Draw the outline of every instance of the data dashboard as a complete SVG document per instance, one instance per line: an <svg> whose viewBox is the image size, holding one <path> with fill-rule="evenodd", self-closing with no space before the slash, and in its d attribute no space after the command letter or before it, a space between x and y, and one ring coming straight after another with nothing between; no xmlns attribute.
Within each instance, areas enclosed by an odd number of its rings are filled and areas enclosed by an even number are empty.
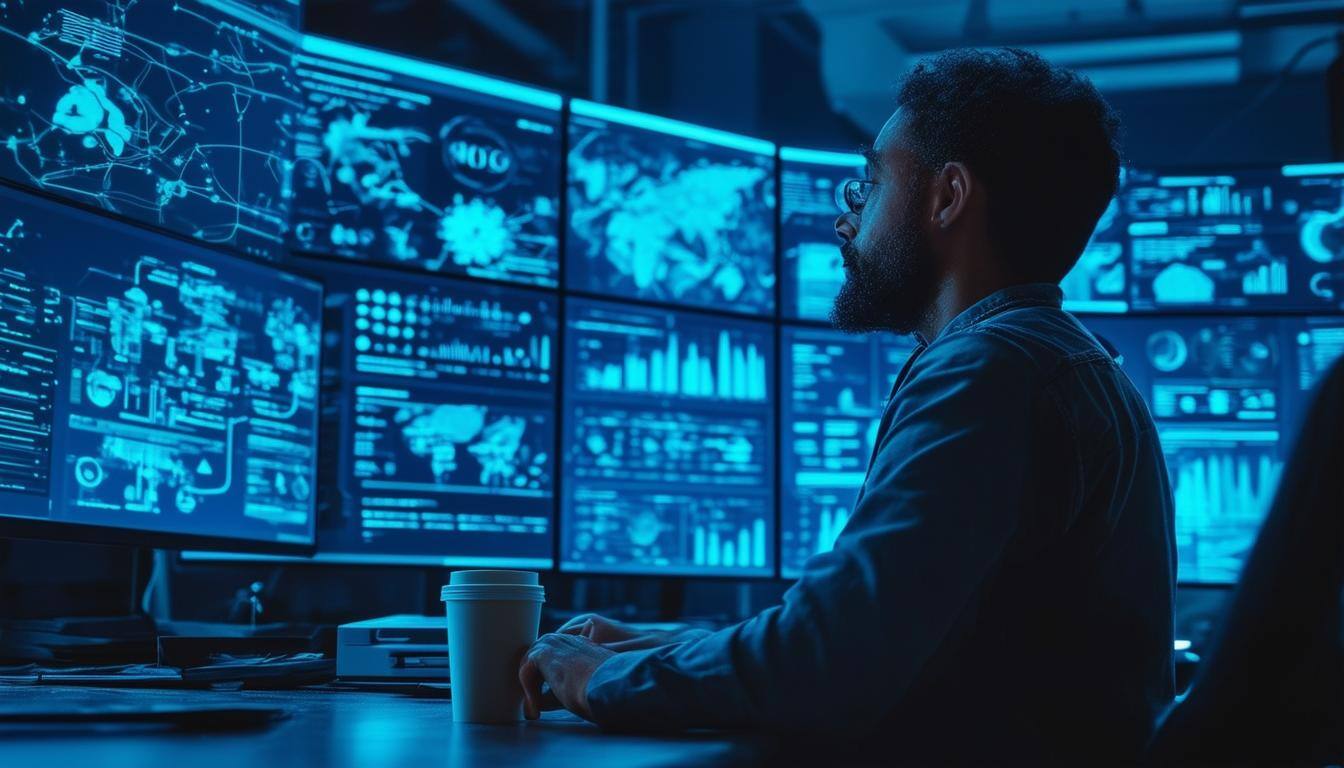
<svg viewBox="0 0 1344 768"><path fill-rule="evenodd" d="M305 98L295 129L294 208L293 243L302 251L370 262L547 287L558 284L561 174L561 97L557 94L320 37L304 36L295 71Z"/></svg>
<svg viewBox="0 0 1344 768"><path fill-rule="evenodd" d="M1088 321L1089 328L1116 346L1123 368L1147 401L1161 438L1176 504L1176 530L1180 579L1185 582L1234 583L1273 499L1294 437L1294 426L1306 401L1294 376L1303 365L1314 371L1321 360L1293 361L1305 353L1288 347L1292 322L1270 317L1199 317L1100 319ZM1329 325L1312 325L1299 333L1330 333Z"/></svg>
<svg viewBox="0 0 1344 768"><path fill-rule="evenodd" d="M774 572L774 497L773 332L770 324L623 304L568 298L566 320L563 457L565 478L561 509L561 568L573 571L697 575L771 576Z"/></svg>
<svg viewBox="0 0 1344 768"><path fill-rule="evenodd" d="M0 369L5 375L0 404L0 514L65 523L251 541L312 544L318 409L321 291L318 283L7 187L0 188Z"/></svg>
<svg viewBox="0 0 1344 768"><path fill-rule="evenodd" d="M128 3L105 0L26 0L0 4L0 70L9 75L0 88L0 176L210 242L260 255L279 256L289 223L288 183L295 119L302 98L290 63L297 45L300 8L298 0L188 0Z"/></svg>
<svg viewBox="0 0 1344 768"><path fill-rule="evenodd" d="M558 309L554 295L522 289L405 274L355 265L325 263L308 259L302 265L322 275L326 290L324 362L323 479L319 505L318 558L331 561L515 567L551 567L555 474L555 355Z"/></svg>
<svg viewBox="0 0 1344 768"><path fill-rule="evenodd" d="M772 143L596 103L572 99L569 124L566 283L572 289L622 298L648 300L751 314L773 315L775 308L775 148Z"/></svg>
<svg viewBox="0 0 1344 768"><path fill-rule="evenodd" d="M823 328L787 327L782 329L781 428L781 576L796 579L809 556L830 550L847 522L863 482L876 439L879 423L893 384L915 347L913 339L886 334L854 335Z"/></svg>
<svg viewBox="0 0 1344 768"><path fill-rule="evenodd" d="M1131 306L1140 312L1182 307L1245 311L1280 310L1337 310L1344 306L1341 284L1344 274L1344 166L1332 172L1323 166L1287 166L1197 175L1171 175L1131 170L1123 199L1131 257Z"/></svg>

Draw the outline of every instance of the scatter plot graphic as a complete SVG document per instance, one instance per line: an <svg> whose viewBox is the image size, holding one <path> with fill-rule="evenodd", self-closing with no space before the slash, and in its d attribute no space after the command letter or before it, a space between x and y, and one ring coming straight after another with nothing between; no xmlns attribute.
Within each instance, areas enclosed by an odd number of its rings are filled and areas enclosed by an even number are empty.
<svg viewBox="0 0 1344 768"><path fill-rule="evenodd" d="M782 340L783 372L781 392L781 574L787 578L798 577L809 556L830 550L847 522L864 479L885 404L894 381L916 346L912 340L894 336L854 336L831 330L784 327Z"/></svg>
<svg viewBox="0 0 1344 768"><path fill-rule="evenodd" d="M0 251L0 273L9 284L0 311L0 359L21 386L0 388L29 408L5 410L0 435L6 435L5 423L24 422L27 435L50 434L52 520L145 530L294 543L312 543L318 409L321 294L318 284L92 214L10 190L0 190L4 211L22 223L22 234L12 225ZM28 329L26 338L11 333L19 321ZM21 365L8 354L21 346ZM56 397L48 400L54 375Z"/></svg>
<svg viewBox="0 0 1344 768"><path fill-rule="evenodd" d="M774 338L769 324L614 303L569 299L566 304L564 486L561 506L562 568L578 572L769 575L774 569L774 422L772 396Z"/></svg>
<svg viewBox="0 0 1344 768"><path fill-rule="evenodd" d="M296 71L306 97L296 132L293 241L297 248L312 253L548 287L557 286L561 144L560 96L423 62L316 37L304 37Z"/></svg>
<svg viewBox="0 0 1344 768"><path fill-rule="evenodd" d="M546 293L438 277L420 277L383 269L303 259L300 266L322 273L326 291L324 383L329 408L324 412L322 490L319 496L319 556L330 561L547 567L551 562L555 478L555 344L559 327L556 298Z"/></svg>
<svg viewBox="0 0 1344 768"><path fill-rule="evenodd" d="M0 176L213 243L231 246L257 255L276 256L287 230L289 218L288 181L293 148L294 118L301 98L292 70L299 18L297 0L152 0L130 4L106 0L75 0L65 3L26 0L0 4L0 72L6 73L0 92Z"/></svg>
<svg viewBox="0 0 1344 768"><path fill-rule="evenodd" d="M609 295L731 310L754 314L771 314L774 308L774 146L769 143L588 102L573 101L569 132L567 276L568 287Z"/></svg>
<svg viewBox="0 0 1344 768"><path fill-rule="evenodd" d="M782 262L783 315L796 319L823 320L828 318L835 299L845 279L839 239L835 231L835 223L841 212L836 202L836 190L847 179L865 177L864 159L859 155L796 149L785 147L780 149L781 166L780 231Z"/></svg>

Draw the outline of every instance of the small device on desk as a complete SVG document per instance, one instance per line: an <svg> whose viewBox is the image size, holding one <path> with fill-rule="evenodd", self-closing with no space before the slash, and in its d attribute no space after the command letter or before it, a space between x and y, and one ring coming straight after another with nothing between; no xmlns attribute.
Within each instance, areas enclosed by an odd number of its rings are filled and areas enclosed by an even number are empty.
<svg viewBox="0 0 1344 768"><path fill-rule="evenodd" d="M340 625L337 632L337 676L343 680L392 681L445 681L449 679L447 632L445 618L413 615L395 615Z"/></svg>

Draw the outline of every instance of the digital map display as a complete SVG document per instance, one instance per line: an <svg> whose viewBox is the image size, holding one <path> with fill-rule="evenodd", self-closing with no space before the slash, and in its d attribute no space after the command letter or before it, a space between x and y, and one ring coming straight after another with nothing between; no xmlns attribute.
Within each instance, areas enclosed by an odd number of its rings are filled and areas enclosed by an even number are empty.
<svg viewBox="0 0 1344 768"><path fill-rule="evenodd" d="M0 92L0 176L213 243L232 246L256 255L277 256L289 224L288 177L293 155L294 116L302 98L292 69L299 19L298 0L190 0L135 2L80 0L61 3L21 0L0 4L0 70L7 74Z"/></svg>

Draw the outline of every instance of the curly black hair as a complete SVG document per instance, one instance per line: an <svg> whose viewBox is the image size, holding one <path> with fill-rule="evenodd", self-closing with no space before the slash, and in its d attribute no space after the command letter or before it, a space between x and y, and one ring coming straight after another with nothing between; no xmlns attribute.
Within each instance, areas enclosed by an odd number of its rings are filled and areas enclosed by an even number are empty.
<svg viewBox="0 0 1344 768"><path fill-rule="evenodd" d="M988 190L989 237L1014 274L1025 279L1058 282L1073 267L1117 188L1121 159L1119 118L1088 79L1020 48L952 50L920 61L900 84L897 101L904 114L906 134L921 165L929 172L955 161L963 162Z"/></svg>

